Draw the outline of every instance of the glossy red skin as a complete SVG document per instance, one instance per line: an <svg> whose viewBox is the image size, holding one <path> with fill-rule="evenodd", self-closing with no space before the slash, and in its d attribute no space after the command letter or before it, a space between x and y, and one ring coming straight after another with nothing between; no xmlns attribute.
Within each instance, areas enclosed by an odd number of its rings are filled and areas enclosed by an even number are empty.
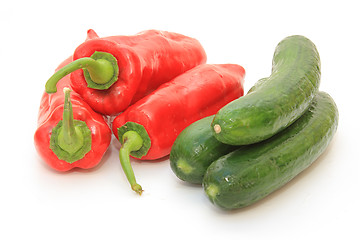
<svg viewBox="0 0 360 240"><path fill-rule="evenodd" d="M112 130L118 140L118 129L127 122L134 122L142 125L146 129L151 141L151 146L147 154L140 159L144 160L152 160L161 158L169 154L172 146L179 133L192 123L203 118L214 114L221 108L228 103L244 95L243 87L245 72L244 68L238 65L230 64L212 65L204 64L194 68L166 83L161 86L155 91L132 105L126 110L114 119Z"/></svg>
<svg viewBox="0 0 360 240"><path fill-rule="evenodd" d="M34 139L35 146L38 153L41 157L49 166L58 171L67 171L74 168L78 168L87 169L95 167L101 160L107 149L110 143L111 137L111 130L102 115L93 111L90 107L78 94L73 91L71 93L71 101L73 109L74 119L84 121L91 131L92 135L92 141L91 150L81 159L71 164L59 159L49 147L52 129L62 120L64 100L63 88L67 87L71 89L70 84L70 79L69 75L61 79L57 84L57 92L50 95L44 92L41 100L38 117L38 127L35 132ZM61 64L57 69L57 70L69 63L70 63L72 58L70 57Z"/></svg>
<svg viewBox="0 0 360 240"><path fill-rule="evenodd" d="M82 70L77 70L71 74L71 84L73 89L80 94L89 105L96 111L105 115L116 115L124 110L130 105L156 89L160 85L170 80L184 72L198 65L206 62L206 53L200 44L197 40L180 34L162 31L152 30L144 31L132 36L115 36L99 38L93 30L89 30L87 41L77 47L74 53L74 60L85 57L89 57L96 51L111 53L118 60L119 72L118 80L108 90L100 90L88 88Z"/></svg>

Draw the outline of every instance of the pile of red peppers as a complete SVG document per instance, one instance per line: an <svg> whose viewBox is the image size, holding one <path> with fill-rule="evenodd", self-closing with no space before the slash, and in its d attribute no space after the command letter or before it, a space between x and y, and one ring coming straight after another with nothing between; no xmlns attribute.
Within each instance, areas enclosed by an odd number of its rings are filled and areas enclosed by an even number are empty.
<svg viewBox="0 0 360 240"><path fill-rule="evenodd" d="M113 135L122 143L119 153L121 165L132 189L139 194L144 190L136 181L129 157L144 160L156 160L169 155L173 143L180 132L193 122L214 114L226 104L242 96L245 72L242 66L235 64L206 64L207 57L204 49L196 39L176 33L156 30L147 30L131 36L120 36L100 37L92 30L88 30L86 40L75 49L74 54L59 65L55 72L46 83L45 90L41 100L38 118L38 125L34 137L35 146L42 159L52 168L59 171L67 171L74 168L88 169L97 166L102 159L110 144Z"/></svg>

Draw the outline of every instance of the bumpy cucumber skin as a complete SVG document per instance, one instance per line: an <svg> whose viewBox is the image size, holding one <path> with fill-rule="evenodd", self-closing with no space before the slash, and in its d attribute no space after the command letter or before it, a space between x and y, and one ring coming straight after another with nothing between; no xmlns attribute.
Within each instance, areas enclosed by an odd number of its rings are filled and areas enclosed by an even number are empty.
<svg viewBox="0 0 360 240"><path fill-rule="evenodd" d="M190 125L179 134L171 149L170 158L170 165L172 170L179 179L194 184L201 184L205 173L209 165L218 158L234 150L236 148L230 145L224 144L216 140L212 133L211 124L214 115L213 115L197 121Z"/></svg>
<svg viewBox="0 0 360 240"><path fill-rule="evenodd" d="M338 123L338 111L335 102L327 93L319 92L314 99L310 107L303 116L287 128L271 138L259 143L250 145L246 148L234 151L220 158L212 163L209 167L203 179L203 186L208 197L216 205L225 209L233 209L245 207L263 198L284 185L309 166L320 156L329 144L336 131Z"/></svg>
<svg viewBox="0 0 360 240"><path fill-rule="evenodd" d="M308 39L302 36L297 35L288 37L281 41L276 48L273 59L272 68L272 73L268 78L259 80L261 82L259 87L255 87L245 96L231 102L218 111L212 123L212 128L216 125L221 128L221 132L214 130L215 137L220 141L227 144L236 145L243 145L255 143L269 138L288 126L301 116L306 111L319 88L320 82L320 58L315 45Z"/></svg>

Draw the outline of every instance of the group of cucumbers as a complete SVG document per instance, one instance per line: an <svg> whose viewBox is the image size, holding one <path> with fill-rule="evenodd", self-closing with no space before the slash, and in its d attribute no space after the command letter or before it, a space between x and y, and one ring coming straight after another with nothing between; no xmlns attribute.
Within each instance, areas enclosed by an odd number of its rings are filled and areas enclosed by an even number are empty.
<svg viewBox="0 0 360 240"><path fill-rule="evenodd" d="M338 110L336 104L329 94L319 91L321 73L320 68L320 57L315 45L308 38L298 35L286 37L277 45L273 58L271 75L256 82L246 95L226 105L214 115L202 119L188 126L177 138L171 150L170 159L171 168L177 177L186 182L197 184L202 184L206 194L212 203L224 209L235 209L245 207L254 203L268 195L284 185L309 166L322 154L329 144L335 133L338 125Z"/></svg>

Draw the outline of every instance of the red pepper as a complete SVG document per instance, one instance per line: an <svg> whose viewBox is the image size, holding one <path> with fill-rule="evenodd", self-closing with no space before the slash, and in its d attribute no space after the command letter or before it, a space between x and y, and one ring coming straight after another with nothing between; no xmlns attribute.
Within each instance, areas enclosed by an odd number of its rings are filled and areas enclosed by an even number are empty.
<svg viewBox="0 0 360 240"><path fill-rule="evenodd" d="M95 111L107 115L115 115L123 111L131 104L153 91L159 86L186 71L200 64L206 62L206 55L204 50L197 40L180 34L162 31L152 30L144 31L132 36L115 36L99 38L93 30L89 30L87 40L76 48L73 56L75 61L73 63L66 66L50 78L46 86L46 91L49 93L56 92L56 82L64 76L72 72L71 77L71 86Z"/></svg>
<svg viewBox="0 0 360 240"><path fill-rule="evenodd" d="M56 88L64 90L50 95L45 92L42 97L38 117L38 127L34 136L34 140L37 151L46 163L54 169L60 171L67 171L76 167L86 169L94 167L100 162L110 143L111 137L111 130L102 115L93 111L87 103L76 93L72 92L70 98L70 77L66 76L58 83ZM58 69L71 62L72 58L70 57L61 64Z"/></svg>
<svg viewBox="0 0 360 240"><path fill-rule="evenodd" d="M215 114L218 110L231 101L240 97L244 94L243 86L245 71L241 66L233 64L212 65L204 64L194 68L175 78L171 81L162 85L156 90L147 96L132 105L114 119L112 127L115 135L122 144L119 155L121 164L133 190L140 194L142 190L141 186L136 183L134 173L131 167L129 155L135 158L145 160L152 160L161 158L169 154L172 146L178 134L190 124L202 118Z"/></svg>

